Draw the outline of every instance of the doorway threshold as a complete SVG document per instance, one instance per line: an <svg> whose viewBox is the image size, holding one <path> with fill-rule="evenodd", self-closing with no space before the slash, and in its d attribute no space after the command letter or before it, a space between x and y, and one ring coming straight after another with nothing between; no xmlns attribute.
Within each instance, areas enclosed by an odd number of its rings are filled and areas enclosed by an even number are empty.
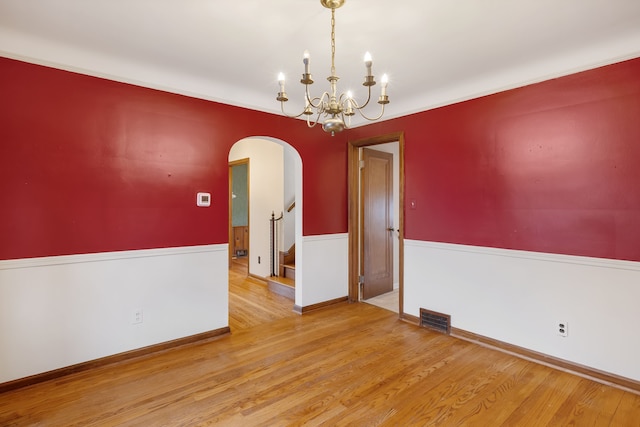
<svg viewBox="0 0 640 427"><path fill-rule="evenodd" d="M394 289L393 291L370 298L366 300L361 301L399 314L399 289Z"/></svg>

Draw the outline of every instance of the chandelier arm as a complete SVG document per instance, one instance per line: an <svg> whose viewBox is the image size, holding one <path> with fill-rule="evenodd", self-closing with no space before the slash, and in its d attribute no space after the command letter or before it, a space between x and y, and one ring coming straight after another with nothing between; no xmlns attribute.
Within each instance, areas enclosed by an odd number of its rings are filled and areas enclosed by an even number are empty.
<svg viewBox="0 0 640 427"><path fill-rule="evenodd" d="M372 117L372 118L367 116L362 112L362 108L357 108L358 113L365 119L370 121L374 121L378 120L384 115L385 105L383 104L381 104L381 109L380 114L376 117Z"/></svg>
<svg viewBox="0 0 640 427"><path fill-rule="evenodd" d="M325 96L329 96L327 92L325 92L319 97L313 97L312 99L308 89L308 85L306 85L305 96L306 100L311 107L315 109L322 109L322 102ZM313 103L317 100L317 104Z"/></svg>
<svg viewBox="0 0 640 427"><path fill-rule="evenodd" d="M321 103L321 98L317 97L313 97L309 102L309 106L315 110L317 110L321 109L322 104ZM315 101L317 104L312 103Z"/></svg>
<svg viewBox="0 0 640 427"><path fill-rule="evenodd" d="M284 115L289 118L297 118L301 117L304 113L304 111L297 115L291 115L286 112L284 108L284 101L281 101L281 110Z"/></svg>
<svg viewBox="0 0 640 427"><path fill-rule="evenodd" d="M309 117L311 116L307 115L306 121L309 128L313 128L314 127L319 123L320 119L321 111L318 111L317 115L314 121L310 121Z"/></svg>
<svg viewBox="0 0 640 427"><path fill-rule="evenodd" d="M359 105L357 101L353 98L350 98L344 93L341 94L339 100L340 104L347 105L347 103L351 103L356 110L358 110L366 108L369 103L371 99L371 89L369 86L368 91L368 96L366 101L363 105Z"/></svg>
<svg viewBox="0 0 640 427"><path fill-rule="evenodd" d="M360 107L357 109L361 109L367 107L371 99L371 86L368 86L368 94L366 102Z"/></svg>
<svg viewBox="0 0 640 427"><path fill-rule="evenodd" d="M327 103L328 103L330 99L330 95L328 92L324 92L318 99L318 106L314 108L318 108L318 113L321 114L326 114L327 107Z"/></svg>
<svg viewBox="0 0 640 427"><path fill-rule="evenodd" d="M340 103L344 105L343 109L345 110L350 106L354 108L351 108L355 110L359 110L366 107L366 106L368 102L361 106L358 103L354 98L346 96L345 94L342 94L340 98ZM344 100L343 102L343 98L345 98Z"/></svg>
<svg viewBox="0 0 640 427"><path fill-rule="evenodd" d="M345 120L344 114L341 114L341 117L344 124L345 129L350 129L351 123L351 119L352 115L347 115L347 119Z"/></svg>
<svg viewBox="0 0 640 427"><path fill-rule="evenodd" d="M349 103L355 109L359 109L361 108L358 103L354 98L349 98L347 97L344 102L346 107Z"/></svg>

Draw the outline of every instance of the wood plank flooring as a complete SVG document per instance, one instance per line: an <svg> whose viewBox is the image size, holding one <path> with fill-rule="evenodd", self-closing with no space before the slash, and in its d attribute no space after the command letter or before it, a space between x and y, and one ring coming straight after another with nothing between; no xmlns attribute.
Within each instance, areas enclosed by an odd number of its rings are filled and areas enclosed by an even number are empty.
<svg viewBox="0 0 640 427"><path fill-rule="evenodd" d="M230 307L229 314L229 325L232 332L264 324L275 320L289 317L294 318L299 316L293 312L293 301L283 296L270 291L264 282L247 276L247 258L232 259L232 267L229 272L229 303Z"/></svg>
<svg viewBox="0 0 640 427"><path fill-rule="evenodd" d="M208 342L188 346L0 394L0 426L299 426L303 425L358 426L640 426L640 396L399 321L395 313L367 304L342 304L300 316L291 312L292 302L283 297L265 294L266 286L231 270L231 334Z"/></svg>

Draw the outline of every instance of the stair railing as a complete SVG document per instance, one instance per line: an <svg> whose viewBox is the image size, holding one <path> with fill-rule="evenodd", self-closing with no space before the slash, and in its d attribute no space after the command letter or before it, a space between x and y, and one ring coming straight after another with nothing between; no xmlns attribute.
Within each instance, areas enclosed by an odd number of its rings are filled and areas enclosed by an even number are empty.
<svg viewBox="0 0 640 427"><path fill-rule="evenodd" d="M279 233L280 227L279 225L283 218L284 217L282 211L280 217L275 218L275 214L272 210L272 214L270 220L270 272L271 277L276 277L279 275L275 272L279 271L279 257L277 256L279 249Z"/></svg>

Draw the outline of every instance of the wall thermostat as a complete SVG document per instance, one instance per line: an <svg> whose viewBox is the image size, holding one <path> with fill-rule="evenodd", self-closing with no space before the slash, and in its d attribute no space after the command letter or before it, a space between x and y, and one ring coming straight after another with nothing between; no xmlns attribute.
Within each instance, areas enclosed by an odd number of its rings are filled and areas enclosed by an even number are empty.
<svg viewBox="0 0 640 427"><path fill-rule="evenodd" d="M197 192L197 206L202 207L209 207L211 204L211 195L212 194L208 193L199 192L198 194Z"/></svg>

